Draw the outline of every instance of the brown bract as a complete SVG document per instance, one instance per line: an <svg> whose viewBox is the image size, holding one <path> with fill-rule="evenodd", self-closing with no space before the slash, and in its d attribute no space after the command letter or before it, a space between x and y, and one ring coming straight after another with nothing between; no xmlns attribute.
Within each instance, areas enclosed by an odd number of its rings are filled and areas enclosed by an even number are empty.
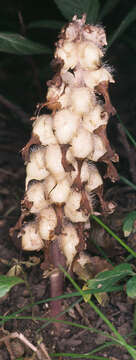
<svg viewBox="0 0 136 360"><path fill-rule="evenodd" d="M56 211L57 221L57 225L54 231L55 234L58 235L61 233L63 220L64 213L63 208L63 206L55 205L54 204L55 213Z"/></svg>
<svg viewBox="0 0 136 360"><path fill-rule="evenodd" d="M108 158L112 159L113 155L114 157L115 152L111 147L109 141L107 137L106 130L106 125L103 125L101 126L94 131L94 133L101 137L102 140L104 144L107 151L108 152L104 155L103 156L101 159L102 159L107 156Z"/></svg>
<svg viewBox="0 0 136 360"><path fill-rule="evenodd" d="M38 136L36 135L32 135L32 136L28 142L22 150L21 149L22 156L24 160L24 161L28 161L29 159L29 150L31 145L40 145L41 143Z"/></svg>
<svg viewBox="0 0 136 360"><path fill-rule="evenodd" d="M79 192L83 189L85 184L81 182L81 168L83 164L83 161L85 160L80 159L76 159L77 161L78 169L78 173L72 185L73 188L78 192Z"/></svg>
<svg viewBox="0 0 136 360"><path fill-rule="evenodd" d="M85 215L89 216L90 213L90 216L92 212L93 214L93 207L91 205L89 200L87 196L87 192L83 189L81 192L82 195L80 204L80 208L85 214Z"/></svg>
<svg viewBox="0 0 136 360"><path fill-rule="evenodd" d="M69 163L67 159L66 160L66 155L67 151L71 145L69 144L63 144L65 145L60 145L62 154L62 159L61 161L64 168L65 172L69 172L75 170L73 165Z"/></svg>
<svg viewBox="0 0 136 360"><path fill-rule="evenodd" d="M50 86L55 86L59 88L60 87L62 83L62 79L59 73L57 73L53 76L52 80L48 80L47 83L48 88Z"/></svg>
<svg viewBox="0 0 136 360"><path fill-rule="evenodd" d="M109 95L108 91L109 83L107 81L103 81L98 84L100 85L97 85L95 89L97 93L102 95L104 98L105 102L104 106L104 110L110 115L115 115L116 113L116 109L112 106Z"/></svg>
<svg viewBox="0 0 136 360"><path fill-rule="evenodd" d="M77 253L80 253L80 251L83 251L81 250L86 249L86 246L84 232L84 226L82 222L78 222L80 223L75 224L75 227L79 237L80 241L78 245L76 246L77 250Z"/></svg>

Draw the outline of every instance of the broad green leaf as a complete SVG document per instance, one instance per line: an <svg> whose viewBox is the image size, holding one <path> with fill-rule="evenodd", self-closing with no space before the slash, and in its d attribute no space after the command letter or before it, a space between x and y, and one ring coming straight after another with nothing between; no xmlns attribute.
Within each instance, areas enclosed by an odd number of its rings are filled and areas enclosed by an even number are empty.
<svg viewBox="0 0 136 360"><path fill-rule="evenodd" d="M136 20L136 6L134 6L130 12L128 14L123 20L109 41L108 48L109 48L116 39L128 28L131 23L132 25L132 22Z"/></svg>
<svg viewBox="0 0 136 360"><path fill-rule="evenodd" d="M48 47L32 41L16 33L4 32L0 32L0 51L3 52L19 55L30 55L46 53L51 54L52 52L52 50Z"/></svg>
<svg viewBox="0 0 136 360"><path fill-rule="evenodd" d="M123 228L124 236L127 237L130 235L133 229L134 222L136 219L136 211L133 211L129 213L125 218L123 222Z"/></svg>
<svg viewBox="0 0 136 360"><path fill-rule="evenodd" d="M91 23L95 24L97 21L100 7L100 3L99 0L92 0L94 1L90 1L90 5L87 13L87 23L91 24Z"/></svg>
<svg viewBox="0 0 136 360"><path fill-rule="evenodd" d="M55 0L55 2L61 12L65 18L71 21L73 16L76 15L81 18L83 14L86 13L87 15L87 22L95 22L96 19L98 14L100 3L99 5L99 0L59 0Z"/></svg>
<svg viewBox="0 0 136 360"><path fill-rule="evenodd" d="M112 270L108 271L104 271L98 274L97 275L94 279L88 280L88 288L95 292L95 291L99 289L100 291L105 292L111 291L111 288L113 288L113 285L124 278L129 275L133 275L133 272L130 264L125 263L117 266Z"/></svg>
<svg viewBox="0 0 136 360"><path fill-rule="evenodd" d="M12 277L4 275L0 275L0 297L2 297L14 286L20 283L22 283L25 281L20 278L18 277L13 276L15 277Z"/></svg>
<svg viewBox="0 0 136 360"><path fill-rule="evenodd" d="M111 0L107 0L104 4L100 13L99 17L99 21L105 16L112 11L115 6L116 8L116 6L120 0L113 0L115 1Z"/></svg>
<svg viewBox="0 0 136 360"><path fill-rule="evenodd" d="M56 29L61 29L65 24L65 23L61 21L49 20L38 20L40 21L31 22L28 26L28 28L41 28Z"/></svg>
<svg viewBox="0 0 136 360"><path fill-rule="evenodd" d="M136 275L134 276L130 279L128 281L126 284L126 291L128 296L132 298L136 298Z"/></svg>

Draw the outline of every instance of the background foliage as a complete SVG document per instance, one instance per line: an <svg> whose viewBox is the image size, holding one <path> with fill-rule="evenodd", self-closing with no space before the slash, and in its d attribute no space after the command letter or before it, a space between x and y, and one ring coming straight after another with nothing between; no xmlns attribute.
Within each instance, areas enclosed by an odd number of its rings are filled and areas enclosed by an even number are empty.
<svg viewBox="0 0 136 360"><path fill-rule="evenodd" d="M6 0L0 8L0 68L1 94L18 103L31 113L33 106L39 101L43 100L45 91L45 81L51 77L51 70L49 66L50 60L52 56L54 42L62 25L69 21L75 13L80 16L86 11L88 23L98 23L103 24L106 28L109 42L109 46L113 45L118 39L118 43L127 42L131 51L136 54L135 34L136 30L136 10L135 1L111 0L58 0L39 0L37 5L37 1L30 1ZM27 97L21 93L26 93L26 88L30 94L30 99L27 92ZM6 80L8 81L8 88Z"/></svg>

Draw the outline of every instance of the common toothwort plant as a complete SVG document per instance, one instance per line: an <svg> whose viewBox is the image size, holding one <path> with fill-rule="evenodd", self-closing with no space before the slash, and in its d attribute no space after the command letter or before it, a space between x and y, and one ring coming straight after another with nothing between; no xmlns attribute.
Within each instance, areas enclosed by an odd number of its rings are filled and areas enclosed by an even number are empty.
<svg viewBox="0 0 136 360"><path fill-rule="evenodd" d="M86 229L90 228L89 216L95 213L94 193L99 198L101 210L110 214L114 209L114 204L105 202L103 198L103 180L97 168L97 162L105 162L107 169L104 178L108 177L114 182L118 177L117 172L112 162L118 161L118 156L111 147L106 134L106 129L110 114L115 115L115 109L111 104L108 92L109 82L114 83L109 66L102 64L102 59L105 53L106 37L103 27L85 24L86 18L85 13L80 20L75 15L70 23L62 29L57 43L52 65L55 71L54 78L47 83L48 87L46 105L49 114L39 116L34 120L31 139L22 151L26 166L26 187L24 199L22 203L22 214L14 230L19 230L18 236L21 240L22 249L30 251L43 249L45 256L41 268L50 273L50 279L51 297L61 295L63 290L63 275L59 269L59 264L63 265L68 271L72 270L75 259L79 258L86 247ZM61 310L61 301L54 301L51 305L51 315L56 316Z"/></svg>

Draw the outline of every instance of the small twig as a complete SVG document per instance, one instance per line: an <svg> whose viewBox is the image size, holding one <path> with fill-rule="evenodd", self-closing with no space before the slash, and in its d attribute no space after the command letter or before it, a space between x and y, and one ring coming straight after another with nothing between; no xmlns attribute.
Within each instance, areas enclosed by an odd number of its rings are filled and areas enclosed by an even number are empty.
<svg viewBox="0 0 136 360"><path fill-rule="evenodd" d="M21 32L22 36L25 36L26 34L26 28L24 23L22 14L20 10L18 12L18 17L20 25Z"/></svg>
<svg viewBox="0 0 136 360"><path fill-rule="evenodd" d="M19 176L17 174L11 171L7 170L3 168L0 168L0 172L6 175L8 175L16 178Z"/></svg>
<svg viewBox="0 0 136 360"><path fill-rule="evenodd" d="M51 360L51 359L47 351L46 347L42 342L39 346L40 350L43 354L44 356L44 360ZM37 350L37 354L38 356L38 352Z"/></svg>
<svg viewBox="0 0 136 360"><path fill-rule="evenodd" d="M10 354L10 358L11 360L15 360L15 358L12 348L11 348L9 339L6 339L4 342L9 354Z"/></svg>
<svg viewBox="0 0 136 360"><path fill-rule="evenodd" d="M12 339L16 339L16 338L20 340L21 341L34 352L35 352L39 360L51 360L51 359L46 348L45 344L41 343L38 347L36 347L21 333L14 332L14 333L9 334L5 336L0 339L0 343L4 342L10 355L11 359L11 360L15 360L15 357L11 348L9 340Z"/></svg>
<svg viewBox="0 0 136 360"><path fill-rule="evenodd" d="M6 334L7 337L9 335L9 331L8 330L4 328L4 324L3 323L0 329L2 332L2 333ZM8 315L9 311L9 310L5 312L3 316L4 316Z"/></svg>
<svg viewBox="0 0 136 360"><path fill-rule="evenodd" d="M4 342L4 344L7 340L12 339L13 339L17 338L30 348L32 351L36 352L37 350L37 349L34 345L29 342L30 341L26 339L24 335L20 333L20 334L16 332L10 334L6 336L4 336L4 337L0 339L0 342Z"/></svg>
<svg viewBox="0 0 136 360"><path fill-rule="evenodd" d="M17 207L18 206L14 205L12 206L6 210L6 211L3 216L4 218L9 216Z"/></svg>
<svg viewBox="0 0 136 360"><path fill-rule="evenodd" d="M6 107L11 111L14 113L16 113L16 115L20 118L22 122L26 124L27 122L28 124L29 116L29 115L22 110L19 106L13 103L7 99L2 95L0 95L0 103Z"/></svg>
<svg viewBox="0 0 136 360"><path fill-rule="evenodd" d="M73 334L72 339L74 339L75 341L75 339L80 337L86 333L87 331L88 333L88 329L83 329L85 330L82 330L74 335Z"/></svg>

